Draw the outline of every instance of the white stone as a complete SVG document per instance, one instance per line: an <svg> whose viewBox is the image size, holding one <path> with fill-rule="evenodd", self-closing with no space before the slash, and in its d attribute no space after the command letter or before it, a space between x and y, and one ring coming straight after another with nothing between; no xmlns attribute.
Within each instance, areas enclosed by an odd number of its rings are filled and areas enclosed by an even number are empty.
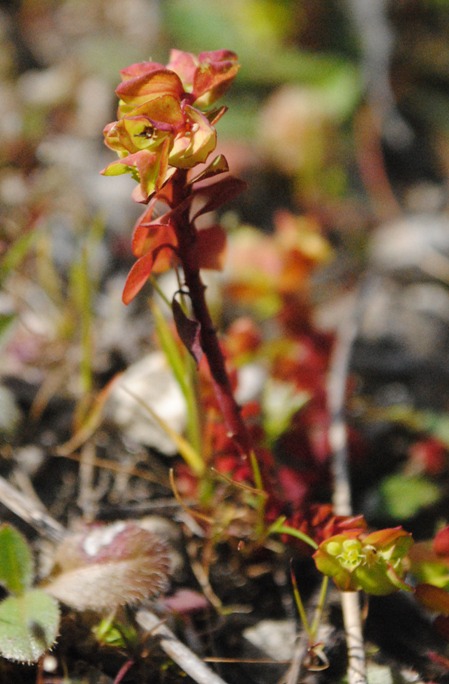
<svg viewBox="0 0 449 684"><path fill-rule="evenodd" d="M134 442L155 448L167 455L174 455L177 451L175 444L169 436L153 419L145 404L159 417L169 425L171 429L180 434L184 432L186 421L186 410L184 398L162 352L152 352L136 363L130 366L118 380L113 388L108 404L108 410L111 418Z"/></svg>

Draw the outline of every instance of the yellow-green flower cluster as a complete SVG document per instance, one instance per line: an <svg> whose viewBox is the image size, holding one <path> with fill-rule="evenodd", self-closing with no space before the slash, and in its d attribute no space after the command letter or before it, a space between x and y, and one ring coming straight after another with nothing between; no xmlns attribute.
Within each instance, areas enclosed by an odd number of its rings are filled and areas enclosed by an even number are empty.
<svg viewBox="0 0 449 684"><path fill-rule="evenodd" d="M411 535L399 527L376 531L367 535L356 531L335 535L322 542L314 555L315 564L322 573L333 578L338 588L344 591L352 591L361 589L370 594L379 595L385 595L401 589L411 590L403 580L407 568L405 558L413 542Z"/></svg>
<svg viewBox="0 0 449 684"><path fill-rule="evenodd" d="M103 175L117 175L130 172L139 185L133 194L135 201L144 202L168 180L177 169L189 169L205 161L216 146L216 131L213 124L217 113L203 111L217 100L230 85L239 68L236 55L229 51L204 52L197 57L190 53L172 50L168 66L153 62L136 63L121 71L122 81L115 91L119 98L118 119L104 128L105 144L119 155L119 160L108 165L103 171Z"/></svg>

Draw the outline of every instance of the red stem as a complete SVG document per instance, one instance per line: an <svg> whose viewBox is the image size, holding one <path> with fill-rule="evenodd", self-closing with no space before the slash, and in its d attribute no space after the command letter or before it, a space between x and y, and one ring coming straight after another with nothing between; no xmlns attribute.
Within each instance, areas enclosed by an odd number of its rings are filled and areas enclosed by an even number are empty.
<svg viewBox="0 0 449 684"><path fill-rule="evenodd" d="M175 227L178 243L178 255L182 264L185 282L189 291L193 311L195 318L200 325L200 334L201 346L208 363L213 382L215 395L227 427L229 436L234 442L245 457L251 452L251 440L246 426L241 416L240 408L235 399L225 364L225 360L220 346L216 331L210 315L205 296L206 287L202 281L198 264L197 251L197 230L189 219L189 206L175 220ZM191 187L186 184L186 172L179 170L173 179L173 207L178 206L191 193Z"/></svg>
<svg viewBox="0 0 449 684"><path fill-rule="evenodd" d="M130 659L129 659L122 665L114 680L114 684L120 684L122 681L124 677L134 664L134 660Z"/></svg>

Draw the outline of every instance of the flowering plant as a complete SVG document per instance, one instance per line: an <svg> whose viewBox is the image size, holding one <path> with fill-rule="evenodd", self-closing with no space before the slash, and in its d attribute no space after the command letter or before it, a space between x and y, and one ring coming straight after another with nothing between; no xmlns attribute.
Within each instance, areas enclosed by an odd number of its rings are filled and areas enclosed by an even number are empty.
<svg viewBox="0 0 449 684"><path fill-rule="evenodd" d="M321 543L314 555L315 564L322 573L333 578L338 588L344 591L352 591L361 589L371 594L384 595L403 589L408 590L412 589L402 580L407 568L404 559L413 543L411 535L399 527L376 531L367 535L357 530L352 530L330 537Z"/></svg>
<svg viewBox="0 0 449 684"><path fill-rule="evenodd" d="M234 398L223 355L205 299L205 288L200 275L200 268L221 268L225 242L224 234L220 227L213 224L207 228L198 229L195 222L198 217L215 209L242 190L245 184L229 175L197 189L196 184L208 178L214 178L229 171L226 159L220 154L192 177L187 174L192 168L204 163L216 146L215 122L227 111L225 107L213 110L208 109L228 88L239 69L236 54L227 50L204 52L197 57L190 53L173 50L167 67L150 61L135 64L121 71L122 81L115 91L119 98L118 119L104 128L105 144L116 152L120 159L108 165L101 173L108 175L130 173L139 184L132 197L137 201L149 205L134 227L132 247L137 260L128 275L123 294L123 301L128 304L143 287L153 272L165 270L174 262L182 267L184 282L180 292L189 297L194 318L190 319L174 296L172 304L173 316L179 336L198 364L203 354L207 360L217 401L224 418L228 434L244 456L248 456L251 450L249 435ZM192 216L191 207L196 197L200 205Z"/></svg>
<svg viewBox="0 0 449 684"><path fill-rule="evenodd" d="M172 50L168 66L153 62L136 63L121 71L122 82L115 91L120 99L118 110L118 120L107 125L104 130L105 144L119 155L120 159L108 165L102 172L106 175L117 175L130 172L140 185L133 194L135 201L145 202L179 169L189 169L205 161L216 146L216 133L214 125L224 112L225 108L204 113L204 109L214 103L225 91L231 83L239 68L236 55L226 50L201 53L198 57L186 52Z"/></svg>

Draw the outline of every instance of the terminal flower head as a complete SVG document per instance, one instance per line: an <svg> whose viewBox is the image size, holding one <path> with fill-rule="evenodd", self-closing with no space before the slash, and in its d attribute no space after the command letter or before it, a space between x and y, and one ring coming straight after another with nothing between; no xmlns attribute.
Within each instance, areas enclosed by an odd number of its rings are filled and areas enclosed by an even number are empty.
<svg viewBox="0 0 449 684"><path fill-rule="evenodd" d="M406 570L405 558L413 542L411 535L399 527L376 531L367 535L356 530L330 537L321 543L314 555L315 564L322 573L333 578L338 588L343 591L353 591L361 589L370 594L379 595L386 595L402 589L411 589L402 579Z"/></svg>
<svg viewBox="0 0 449 684"><path fill-rule="evenodd" d="M190 93L195 106L200 108L207 107L216 102L226 91L231 84L239 69L236 54L227 50L223 50L200 53L197 57L193 54L177 50L172 50L168 67L178 74L182 80L185 91Z"/></svg>
<svg viewBox="0 0 449 684"><path fill-rule="evenodd" d="M119 100L117 121L108 124L104 130L105 144L119 155L119 160L111 163L101 172L105 175L118 175L129 172L139 184L133 195L136 201L145 202L179 169L189 169L205 161L216 146L216 132L214 125L225 109L211 112L205 109L215 102L227 89L238 71L237 56L228 51L204 52L197 57L190 53L173 50L168 66L153 62L143 62L131 65L121 71L122 81L116 89Z"/></svg>

